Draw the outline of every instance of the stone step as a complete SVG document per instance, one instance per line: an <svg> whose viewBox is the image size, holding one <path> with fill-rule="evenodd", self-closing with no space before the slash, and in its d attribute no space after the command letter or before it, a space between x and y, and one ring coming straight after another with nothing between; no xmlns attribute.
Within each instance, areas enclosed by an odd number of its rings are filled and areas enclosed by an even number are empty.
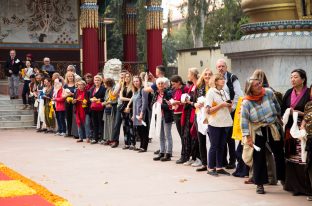
<svg viewBox="0 0 312 206"><path fill-rule="evenodd" d="M15 109L20 110L22 109L24 105L22 104L11 104L7 105L0 105L0 110L17 110Z"/></svg>
<svg viewBox="0 0 312 206"><path fill-rule="evenodd" d="M1 121L0 124L0 128L10 128L25 127L32 127L33 125L33 121Z"/></svg>
<svg viewBox="0 0 312 206"><path fill-rule="evenodd" d="M31 110L15 110L9 109L11 110L0 110L0 116L7 115L14 115L12 116L17 115L29 115L33 114L33 111Z"/></svg>
<svg viewBox="0 0 312 206"><path fill-rule="evenodd" d="M34 115L1 115L0 118L0 122L3 121L32 121L34 117L32 116Z"/></svg>
<svg viewBox="0 0 312 206"><path fill-rule="evenodd" d="M12 99L14 100L7 99L3 99L5 100L0 99L0 105L4 105L17 104L22 104L22 99Z"/></svg>
<svg viewBox="0 0 312 206"><path fill-rule="evenodd" d="M19 126L9 127L1 127L0 125L0 130L17 130L15 129L21 130L30 129L34 129L37 127L33 126L25 126L17 127Z"/></svg>

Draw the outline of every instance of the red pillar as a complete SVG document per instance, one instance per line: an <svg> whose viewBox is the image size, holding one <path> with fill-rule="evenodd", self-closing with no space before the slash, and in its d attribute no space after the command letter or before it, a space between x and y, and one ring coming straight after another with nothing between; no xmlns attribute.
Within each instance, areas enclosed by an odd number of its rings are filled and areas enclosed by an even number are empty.
<svg viewBox="0 0 312 206"><path fill-rule="evenodd" d="M83 45L82 52L83 60L82 58L83 64L83 74L90 73L95 76L99 71L99 56L98 52L99 48L98 35L98 11L97 0L84 0L80 7L81 11L80 18L81 27L83 35Z"/></svg>
<svg viewBox="0 0 312 206"><path fill-rule="evenodd" d="M137 13L136 4L130 3L128 1L128 3L124 1L123 10L123 45L124 61L129 62L133 62L137 61L137 22L136 16L137 18Z"/></svg>
<svg viewBox="0 0 312 206"><path fill-rule="evenodd" d="M162 30L147 30L147 62L149 71L155 76L156 68L158 65L162 65L163 64L162 55Z"/></svg>
<svg viewBox="0 0 312 206"><path fill-rule="evenodd" d="M124 57L124 61L129 62L133 62L137 61L137 38L136 34L124 34L123 37L123 45Z"/></svg>
<svg viewBox="0 0 312 206"><path fill-rule="evenodd" d="M147 30L147 58L148 70L155 76L156 66L161 65L163 64L162 55L162 34L163 24L162 20L163 14L163 10L161 7L161 1L157 0L151 0L147 1L147 26L146 24Z"/></svg>
<svg viewBox="0 0 312 206"><path fill-rule="evenodd" d="M99 71L99 64L98 45L98 36L97 29L93 28L84 28L83 31L83 74L90 73L95 76Z"/></svg>

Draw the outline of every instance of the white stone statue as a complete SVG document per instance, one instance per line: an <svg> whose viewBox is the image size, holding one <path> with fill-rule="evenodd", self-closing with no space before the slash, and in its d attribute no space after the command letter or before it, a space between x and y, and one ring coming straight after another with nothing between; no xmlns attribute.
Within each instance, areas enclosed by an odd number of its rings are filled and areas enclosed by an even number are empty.
<svg viewBox="0 0 312 206"><path fill-rule="evenodd" d="M118 59L110 59L105 63L103 71L103 74L105 78L111 78L118 82L119 79L119 73L121 72L122 66L122 62Z"/></svg>

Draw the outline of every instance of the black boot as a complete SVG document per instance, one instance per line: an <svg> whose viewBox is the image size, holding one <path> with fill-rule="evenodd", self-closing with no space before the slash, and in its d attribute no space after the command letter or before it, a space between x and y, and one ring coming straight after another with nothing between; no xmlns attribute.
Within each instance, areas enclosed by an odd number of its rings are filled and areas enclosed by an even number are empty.
<svg viewBox="0 0 312 206"><path fill-rule="evenodd" d="M172 155L168 153L166 153L165 156L160 159L160 160L164 162L165 161L170 161L171 159L171 157Z"/></svg>
<svg viewBox="0 0 312 206"><path fill-rule="evenodd" d="M158 156L153 158L154 161L159 161L163 156L164 158L164 153L159 153L159 155Z"/></svg>

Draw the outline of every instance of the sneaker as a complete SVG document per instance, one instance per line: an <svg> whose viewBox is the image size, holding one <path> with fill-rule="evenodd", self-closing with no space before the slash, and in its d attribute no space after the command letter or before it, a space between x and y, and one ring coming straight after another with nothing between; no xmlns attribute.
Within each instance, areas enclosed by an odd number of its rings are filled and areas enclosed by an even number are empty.
<svg viewBox="0 0 312 206"><path fill-rule="evenodd" d="M91 140L91 142L89 143L93 144L97 144L99 142L96 140Z"/></svg>
<svg viewBox="0 0 312 206"><path fill-rule="evenodd" d="M263 185L257 185L256 193L259 194L265 194L264 188Z"/></svg>
<svg viewBox="0 0 312 206"><path fill-rule="evenodd" d="M106 143L104 142L106 141L102 140L97 143L104 145Z"/></svg>
<svg viewBox="0 0 312 206"><path fill-rule="evenodd" d="M195 161L191 159L183 163L183 165L188 166L192 165Z"/></svg>
<svg viewBox="0 0 312 206"><path fill-rule="evenodd" d="M64 133L60 133L60 136L64 136L64 138L66 134Z"/></svg>
<svg viewBox="0 0 312 206"><path fill-rule="evenodd" d="M58 136L62 133L57 132L56 134L55 132L55 136Z"/></svg>
<svg viewBox="0 0 312 206"><path fill-rule="evenodd" d="M312 196L308 196L307 199L307 201L312 201Z"/></svg>
<svg viewBox="0 0 312 206"><path fill-rule="evenodd" d="M197 158L195 162L190 165L193 167L198 167L202 166L202 164L201 160Z"/></svg>

